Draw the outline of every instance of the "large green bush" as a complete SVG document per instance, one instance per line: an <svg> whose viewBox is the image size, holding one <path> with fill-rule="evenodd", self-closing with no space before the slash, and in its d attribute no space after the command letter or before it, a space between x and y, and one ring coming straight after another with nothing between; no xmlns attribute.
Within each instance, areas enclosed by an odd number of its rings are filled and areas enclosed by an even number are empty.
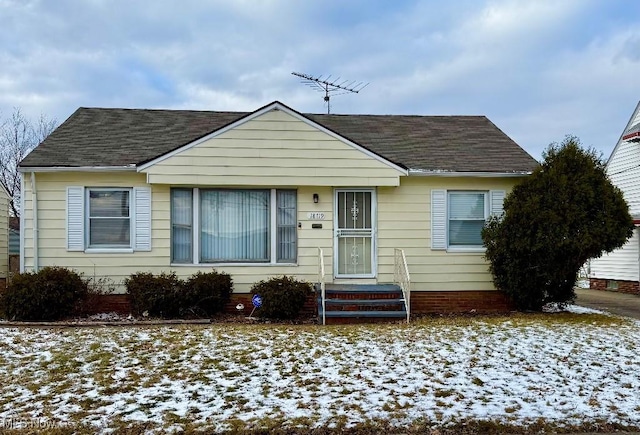
<svg viewBox="0 0 640 435"><path fill-rule="evenodd" d="M23 321L49 321L61 319L73 313L76 306L87 296L88 288L87 281L79 274L74 271L61 267L45 267L36 273L30 272L14 274L8 286L0 295L0 308L7 319Z"/></svg>
<svg viewBox="0 0 640 435"><path fill-rule="evenodd" d="M292 319L298 316L312 290L311 284L288 276L282 276L256 282L251 289L251 293L260 295L262 299L262 307L256 310L256 314L261 317L277 319Z"/></svg>
<svg viewBox="0 0 640 435"><path fill-rule="evenodd" d="M185 281L178 278L174 272L155 275L148 273L139 273L133 274L125 280L125 284L133 313L137 315L146 314L153 317L172 318L210 316L222 310L225 303L229 301L233 288L232 278L227 274L213 271L208 273L198 272Z"/></svg>
<svg viewBox="0 0 640 435"><path fill-rule="evenodd" d="M543 162L532 175L516 186L504 202L504 217L491 219L484 229L482 235L495 285L509 296L519 309L540 311L546 303L567 303L575 297L574 287L580 267L591 258L595 258L622 246L632 234L634 226L622 193L619 189L611 184L605 172L605 164L594 150L583 150L576 138L568 137L559 145L551 145L545 153Z"/></svg>

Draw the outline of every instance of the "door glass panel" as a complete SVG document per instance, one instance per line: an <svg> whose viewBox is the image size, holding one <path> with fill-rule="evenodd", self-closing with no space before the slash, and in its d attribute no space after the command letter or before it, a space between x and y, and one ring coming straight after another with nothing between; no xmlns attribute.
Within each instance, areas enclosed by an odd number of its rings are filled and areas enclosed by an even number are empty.
<svg viewBox="0 0 640 435"><path fill-rule="evenodd" d="M373 196L372 192L352 191L337 192L337 237L336 241L337 259L337 276L364 276L373 274L373 255L372 251L373 229L374 220L372 214L372 202Z"/></svg>
<svg viewBox="0 0 640 435"><path fill-rule="evenodd" d="M372 273L371 252L371 237L340 237L338 240L339 259L338 270L338 275L367 275Z"/></svg>

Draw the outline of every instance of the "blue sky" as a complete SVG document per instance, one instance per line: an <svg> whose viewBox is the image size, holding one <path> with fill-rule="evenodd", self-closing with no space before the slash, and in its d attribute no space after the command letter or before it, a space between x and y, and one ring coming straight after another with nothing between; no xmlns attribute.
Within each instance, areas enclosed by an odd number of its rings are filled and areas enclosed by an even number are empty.
<svg viewBox="0 0 640 435"><path fill-rule="evenodd" d="M182 1L85 0L0 0L0 116L7 117L16 106L33 119L43 114L62 123L78 106L250 111L277 99L299 111L317 113L326 111L321 94L301 84L290 72L297 71L371 83L360 94L336 96L332 101L332 113L451 115L485 115L537 159L548 144L573 134L608 157L640 98L640 2L633 0L519 0L397 1L333 0L311 1L287 0Z"/></svg>

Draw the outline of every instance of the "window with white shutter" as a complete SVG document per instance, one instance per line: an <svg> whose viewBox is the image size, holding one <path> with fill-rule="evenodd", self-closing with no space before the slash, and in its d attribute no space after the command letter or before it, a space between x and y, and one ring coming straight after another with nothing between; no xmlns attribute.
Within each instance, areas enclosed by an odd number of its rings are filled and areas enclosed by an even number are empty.
<svg viewBox="0 0 640 435"><path fill-rule="evenodd" d="M151 189L146 187L126 188L113 188L70 186L67 190L67 251L84 251L88 249L113 250L125 249L147 251L151 250Z"/></svg>
<svg viewBox="0 0 640 435"><path fill-rule="evenodd" d="M489 216L501 216L503 212L503 204L506 192L502 190L482 191L450 191L433 189L431 193L431 250L445 250L458 251L483 249L481 234L482 229Z"/></svg>

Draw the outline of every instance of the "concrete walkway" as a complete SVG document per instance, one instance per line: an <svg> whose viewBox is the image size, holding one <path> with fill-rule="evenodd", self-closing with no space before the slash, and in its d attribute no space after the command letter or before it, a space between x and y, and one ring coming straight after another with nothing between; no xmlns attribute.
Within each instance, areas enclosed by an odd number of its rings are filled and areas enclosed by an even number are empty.
<svg viewBox="0 0 640 435"><path fill-rule="evenodd" d="M635 295L608 291L585 289L576 289L576 299L575 304L585 307L607 311L614 314L640 319L640 295Z"/></svg>

